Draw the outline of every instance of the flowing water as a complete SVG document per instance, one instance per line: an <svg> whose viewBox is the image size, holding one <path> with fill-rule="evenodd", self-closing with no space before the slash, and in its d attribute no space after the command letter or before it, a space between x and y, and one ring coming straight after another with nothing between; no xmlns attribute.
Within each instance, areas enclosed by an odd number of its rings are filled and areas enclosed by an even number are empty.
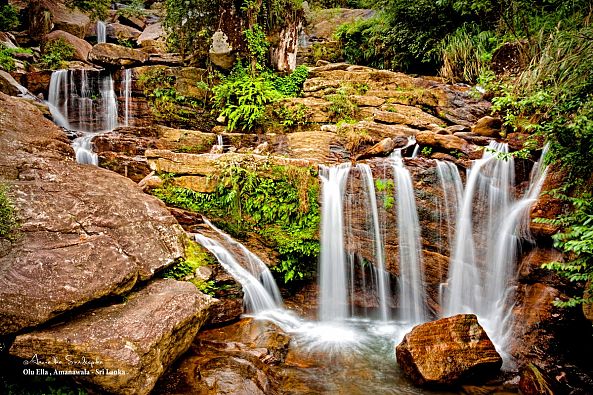
<svg viewBox="0 0 593 395"><path fill-rule="evenodd" d="M444 310L445 316L461 313L475 313L489 335L503 356L508 361L507 348L512 325L510 321L516 264L521 240L525 238L525 224L529 214L529 210L539 194L546 172L544 168L536 164L529 189L523 197L516 199L513 193L514 183L514 161L512 156L508 154L508 145L500 143L491 143L481 159L475 161L469 171L460 209L457 220L455 241L446 288Z"/></svg>
<svg viewBox="0 0 593 395"><path fill-rule="evenodd" d="M98 20L96 26L97 43L106 43L106 26L105 22L101 21Z"/></svg>
<svg viewBox="0 0 593 395"><path fill-rule="evenodd" d="M423 271L420 237L420 228L414 193L411 175L404 165L401 155L401 151L395 151L391 158L393 162L393 169L396 192L396 202L399 240L399 264L400 274L399 279L400 321L411 324L418 324L426 321L428 317L425 304L426 298Z"/></svg>
<svg viewBox="0 0 593 395"><path fill-rule="evenodd" d="M52 73L49 89L48 104L55 123L66 129L79 132L80 137L76 138L72 144L76 153L77 161L81 163L98 165L97 155L92 151L92 139L96 133L104 131L112 131L117 125L118 113L117 100L114 89L114 84L111 74L92 70L59 70Z"/></svg>
<svg viewBox="0 0 593 395"><path fill-rule="evenodd" d="M122 88L122 95L124 98L124 126L130 126L130 122L131 118L130 113L130 109L132 93L132 69L125 69L123 73Z"/></svg>

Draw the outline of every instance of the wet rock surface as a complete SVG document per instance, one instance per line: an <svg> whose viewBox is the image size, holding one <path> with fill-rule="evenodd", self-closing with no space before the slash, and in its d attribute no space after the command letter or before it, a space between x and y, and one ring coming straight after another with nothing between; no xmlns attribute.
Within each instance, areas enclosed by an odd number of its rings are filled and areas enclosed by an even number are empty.
<svg viewBox="0 0 593 395"><path fill-rule="evenodd" d="M493 376L497 373L502 365L502 359L495 349L492 343L474 315L459 315L415 326L396 348L397 361L404 372L415 384L432 386L443 385L452 385L469 378Z"/></svg>
<svg viewBox="0 0 593 395"><path fill-rule="evenodd" d="M169 280L157 280L139 291L131 294L122 303L91 310L67 322L56 324L44 329L17 336L10 349L11 355L30 360L34 355L44 368L61 371L85 371L89 374L74 375L76 380L115 394L148 394L160 376L175 359L188 349L197 332L207 319L210 306L214 303L213 299L199 292L193 284Z"/></svg>

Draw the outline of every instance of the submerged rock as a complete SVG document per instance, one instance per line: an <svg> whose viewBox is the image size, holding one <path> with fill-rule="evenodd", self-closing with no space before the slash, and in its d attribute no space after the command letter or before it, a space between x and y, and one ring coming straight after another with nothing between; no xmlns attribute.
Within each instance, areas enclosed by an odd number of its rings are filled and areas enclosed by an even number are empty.
<svg viewBox="0 0 593 395"><path fill-rule="evenodd" d="M52 372L85 371L89 372L73 375L75 380L93 385L114 394L148 394L155 385L157 380L177 357L187 350L199 329L205 322L214 299L201 293L191 283L160 279L129 297L122 303L92 310L69 321L41 330L17 336L9 352L13 355L30 361L33 355L40 365Z"/></svg>
<svg viewBox="0 0 593 395"><path fill-rule="evenodd" d="M396 348L397 361L404 372L416 385L452 385L470 377L485 376L496 374L502 365L502 359L484 330L479 324L475 315L465 314L442 319L416 326L404 338Z"/></svg>

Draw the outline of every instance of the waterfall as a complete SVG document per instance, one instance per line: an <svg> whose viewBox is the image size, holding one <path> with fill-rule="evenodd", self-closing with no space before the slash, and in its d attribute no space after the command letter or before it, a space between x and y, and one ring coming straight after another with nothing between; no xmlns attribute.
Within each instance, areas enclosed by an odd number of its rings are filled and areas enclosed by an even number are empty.
<svg viewBox="0 0 593 395"><path fill-rule="evenodd" d="M124 69L124 77L122 83L122 88L123 90L122 95L125 101L124 108L124 125L129 127L130 119L130 107L131 101L132 79L132 69Z"/></svg>
<svg viewBox="0 0 593 395"><path fill-rule="evenodd" d="M221 134L218 134L217 137L217 145L221 147L224 145L223 138Z"/></svg>
<svg viewBox="0 0 593 395"><path fill-rule="evenodd" d="M55 123L67 129L80 132L80 136L74 140L72 145L75 150L77 159L81 163L98 165L97 155L92 153L92 139L97 132L104 131L110 131L117 127L118 110L113 80L111 74L90 70L59 70L52 73L50 81L48 100L48 105Z"/></svg>
<svg viewBox="0 0 593 395"><path fill-rule="evenodd" d="M200 234L195 234L194 237L196 241L211 252L218 260L225 270L235 278L242 286L244 293L244 303L247 311L251 313L258 313L267 310L275 309L279 307L272 296L266 290L262 284L247 270L242 267L237 261L233 255L218 242Z"/></svg>
<svg viewBox="0 0 593 395"><path fill-rule="evenodd" d="M425 304L426 299L423 273L420 234L420 228L411 175L404 165L401 156L401 150L395 150L391 157L396 193L396 204L399 241L399 299L400 309L399 320L411 324L417 324L426 321L427 315Z"/></svg>
<svg viewBox="0 0 593 395"><path fill-rule="evenodd" d="M344 242L343 204L346 181L350 171L350 163L334 167L320 166L320 174L322 182L322 204L321 227L321 252L319 272L320 303L319 308L319 320L324 321L341 321L347 318L349 305L348 304L346 266L346 258Z"/></svg>
<svg viewBox="0 0 593 395"><path fill-rule="evenodd" d="M449 273L444 310L445 316L460 313L476 313L500 352L504 354L510 332L510 302L513 291L513 283L521 236L521 225L528 218L530 209L540 192L547 171L537 163L532 173L531 186L522 198L514 199L512 192L514 185L514 162L506 144L491 142L481 159L475 161L468 173L466 186L457 220L455 242Z"/></svg>
<svg viewBox="0 0 593 395"><path fill-rule="evenodd" d="M98 20L96 26L97 43L106 43L106 26L105 22Z"/></svg>
<svg viewBox="0 0 593 395"><path fill-rule="evenodd" d="M372 231L374 238L375 259L378 295L381 319L385 321L389 318L388 309L388 297L387 293L390 288L388 274L385 269L384 249L377 204L374 181L370 166L365 164L358 164L356 167L360 172L363 179L363 184L366 191L368 206L371 212L371 217Z"/></svg>
<svg viewBox="0 0 593 395"><path fill-rule="evenodd" d="M203 217L203 222L211 228L229 245L240 251L245 259L248 266L246 269L253 276L259 279L267 293L271 296L276 306L282 306L283 302L279 289L274 279L272 274L266 264L256 255L250 251L242 244L235 240L229 235L220 230L209 221Z"/></svg>
<svg viewBox="0 0 593 395"><path fill-rule="evenodd" d="M447 240L451 251L452 249L451 245L454 241L454 232L451 230L454 229L459 208L463 195L463 184L458 170L455 164L449 162L436 160L436 165L437 173L443 192L443 206L440 212L444 211L447 230Z"/></svg>

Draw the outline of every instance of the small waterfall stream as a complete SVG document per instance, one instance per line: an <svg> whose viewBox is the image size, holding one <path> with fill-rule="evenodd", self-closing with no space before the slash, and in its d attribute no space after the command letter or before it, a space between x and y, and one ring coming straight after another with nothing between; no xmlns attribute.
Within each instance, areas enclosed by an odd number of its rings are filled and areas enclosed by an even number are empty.
<svg viewBox="0 0 593 395"><path fill-rule="evenodd" d="M399 267L400 271L399 282L400 312L399 319L403 322L414 324L423 323L428 317L425 305L426 296L424 283L420 237L420 227L416 205L411 175L404 165L400 150L396 150L392 156L394 178L396 190L396 200L399 241Z"/></svg>
<svg viewBox="0 0 593 395"><path fill-rule="evenodd" d="M92 139L97 132L111 131L118 126L118 108L113 79L110 73L101 71L84 70L58 70L52 73L49 89L48 100L48 105L55 123L66 129L79 132L79 136L73 141L72 145L75 150L78 163L98 165L98 158L92 149ZM124 82L125 94L125 121L129 123L129 103L131 96L131 83ZM124 74L126 75L130 74L127 69Z"/></svg>
<svg viewBox="0 0 593 395"><path fill-rule="evenodd" d="M96 25L96 29L97 43L106 43L106 26L105 22L98 20Z"/></svg>
<svg viewBox="0 0 593 395"><path fill-rule="evenodd" d="M126 69L123 71L122 90L122 94L121 94L124 98L124 126L130 126L130 110L132 91L132 69Z"/></svg>

